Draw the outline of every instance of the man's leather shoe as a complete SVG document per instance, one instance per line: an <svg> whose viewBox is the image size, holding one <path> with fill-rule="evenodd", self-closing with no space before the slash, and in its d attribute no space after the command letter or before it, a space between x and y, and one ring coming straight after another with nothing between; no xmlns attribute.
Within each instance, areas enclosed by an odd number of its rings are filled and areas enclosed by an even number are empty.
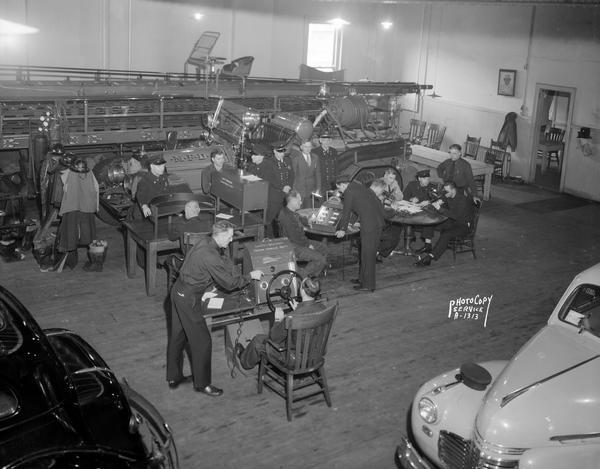
<svg viewBox="0 0 600 469"><path fill-rule="evenodd" d="M360 285L361 281L360 283L360 279L351 279L350 282L354 284Z"/></svg>
<svg viewBox="0 0 600 469"><path fill-rule="evenodd" d="M431 243L425 243L423 247L422 247L415 252L418 254L424 254L429 253L433 250L432 249Z"/></svg>
<svg viewBox="0 0 600 469"><path fill-rule="evenodd" d="M355 290L360 291L370 292L374 292L374 289L370 289L362 286L362 285L358 284L360 285L356 285L352 288Z"/></svg>
<svg viewBox="0 0 600 469"><path fill-rule="evenodd" d="M168 385L170 389L176 389L184 380L184 378L179 378L181 379L172 380L168 380Z"/></svg>
<svg viewBox="0 0 600 469"><path fill-rule="evenodd" d="M433 258L429 255L423 255L425 256L420 256L416 262L414 264L415 266L420 267L428 266L430 265Z"/></svg>
<svg viewBox="0 0 600 469"><path fill-rule="evenodd" d="M195 391L200 392L212 397L217 397L222 395L223 394L223 390L219 388L212 385L209 385L203 388L194 388Z"/></svg>
<svg viewBox="0 0 600 469"><path fill-rule="evenodd" d="M376 263L383 263L383 259L384 259L379 253L376 257Z"/></svg>

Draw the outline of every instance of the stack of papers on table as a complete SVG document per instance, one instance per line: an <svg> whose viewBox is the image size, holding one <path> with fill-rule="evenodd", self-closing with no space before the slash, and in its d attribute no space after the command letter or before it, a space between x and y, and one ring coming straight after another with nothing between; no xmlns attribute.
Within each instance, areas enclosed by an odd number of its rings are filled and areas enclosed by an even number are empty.
<svg viewBox="0 0 600 469"><path fill-rule="evenodd" d="M405 200L393 202L392 207L397 211L406 212L410 214L414 214L418 213L422 211L422 207Z"/></svg>

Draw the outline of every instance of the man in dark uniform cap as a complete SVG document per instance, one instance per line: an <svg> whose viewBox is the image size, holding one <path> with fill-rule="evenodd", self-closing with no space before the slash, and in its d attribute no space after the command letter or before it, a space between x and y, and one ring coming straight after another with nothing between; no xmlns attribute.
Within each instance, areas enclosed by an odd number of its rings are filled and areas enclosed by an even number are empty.
<svg viewBox="0 0 600 469"><path fill-rule="evenodd" d="M314 154L318 155L320 161L321 183L320 191L321 195L325 196L327 191L333 190L335 186L335 179L337 175L337 163L338 153L336 149L330 146L331 142L331 135L324 133L319 136L320 146L313 150Z"/></svg>
<svg viewBox="0 0 600 469"><path fill-rule="evenodd" d="M436 227L440 232L440 236L431 252L420 255L415 265L421 267L430 265L432 260L438 260L443 254L452 238L466 235L471 227L474 220L475 210L475 206L472 197L465 195L464 190L457 188L454 182L450 181L444 183L445 197L431 204L449 218Z"/></svg>
<svg viewBox="0 0 600 469"><path fill-rule="evenodd" d="M203 305L201 299L204 293L217 286L227 291L242 289L252 280L259 280L264 273L259 270L253 270L247 275L238 274L229 256L221 253L232 241L234 228L232 224L226 221L219 221L213 225L211 236L196 244L187 254L178 278L171 290L172 319L171 330L167 351L167 379L169 387L173 389L183 382L183 354L186 344L190 346L194 390L215 397L223 394L222 390L211 384L211 375L212 339L203 314Z"/></svg>
<svg viewBox="0 0 600 469"><path fill-rule="evenodd" d="M426 169L416 172L416 181L411 181L404 190L404 199L421 206L429 205L434 197L430 183L430 169ZM432 241L434 234L434 226L423 226L414 228L421 231L425 245L418 250L417 253L427 253L432 251Z"/></svg>
<svg viewBox="0 0 600 469"><path fill-rule="evenodd" d="M157 196L169 193L169 185L168 176L166 173L166 162L161 154L154 155L149 161L149 171L142 176L137 185L137 189L135 195L137 201L143 217L147 217L151 215L151 210L149 206L150 201Z"/></svg>
<svg viewBox="0 0 600 469"><path fill-rule="evenodd" d="M364 291L374 291L376 287L376 265L377 251L385 223L383 205L374 192L359 182L351 181L348 175L339 175L336 179L337 190L342 193L343 210L336 235L339 239L345 236L351 212L358 214L360 225L360 239L361 243L360 254L359 279L354 280L354 289Z"/></svg>
<svg viewBox="0 0 600 469"><path fill-rule="evenodd" d="M273 181L270 181L270 188L273 192L273 210L277 209L277 215L284 204L285 197L290 191L294 183L294 173L291 160L287 153L287 147L283 144L279 142L272 145L274 157L268 160L272 167ZM275 222L273 228L275 236L281 236Z"/></svg>

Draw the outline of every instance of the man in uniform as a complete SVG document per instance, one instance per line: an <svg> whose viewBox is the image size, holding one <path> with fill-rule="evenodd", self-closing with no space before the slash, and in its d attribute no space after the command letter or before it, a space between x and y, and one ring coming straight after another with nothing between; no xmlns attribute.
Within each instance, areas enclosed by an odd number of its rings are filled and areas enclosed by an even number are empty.
<svg viewBox="0 0 600 469"><path fill-rule="evenodd" d="M294 182L294 172L292 168L292 163L290 157L286 155L287 147L277 142L273 147L274 158L267 160L272 165L274 178L270 183L270 188L273 192L273 209L277 209L276 216L283 207L286 195L290 192ZM281 236L276 223L273 223L273 230L276 237Z"/></svg>
<svg viewBox="0 0 600 469"><path fill-rule="evenodd" d="M211 384L211 368L212 342L210 333L203 315L203 304L201 299L204 293L217 286L227 291L240 289L249 284L251 280L259 280L263 274L260 270L253 270L247 275L238 274L229 256L222 253L233 240L234 225L226 221L218 221L213 226L211 236L193 246L186 256L178 278L171 290L172 317L171 330L167 351L167 379L169 387L173 389L183 382L183 352L186 344L190 347L193 383L195 390L210 396L219 396L223 394L222 390Z"/></svg>
<svg viewBox="0 0 600 469"><path fill-rule="evenodd" d="M304 227L297 213L302 204L302 196L297 192L292 190L286 196L286 204L279 213L278 220L282 231L281 235L287 237L294 247L294 254L297 261L308 261L302 272L304 276L318 276L322 274L327 265L327 249L323 243L308 239L304 231Z"/></svg>
<svg viewBox="0 0 600 469"><path fill-rule="evenodd" d="M135 196L143 217L148 217L152 214L149 205L151 200L160 195L168 194L170 191L168 176L166 172L166 162L161 153L153 156L149 161L149 171L143 174L137 185Z"/></svg>
<svg viewBox="0 0 600 469"><path fill-rule="evenodd" d="M390 206L386 206L386 191L389 186L384 179L377 179L371 183L370 188L381 202L384 208L384 217L386 221L381 236L376 260L378 263L382 262L384 258L389 256L399 243L402 231L402 227L400 224L389 221L396 213L394 209Z"/></svg>
<svg viewBox="0 0 600 469"><path fill-rule="evenodd" d="M463 190L458 190L454 182L449 181L444 184L445 197L431 204L449 218L436 227L440 232L440 236L432 251L424 254L420 255L415 265L421 267L430 265L432 260L437 260L442 256L452 238L466 235L471 227L474 220L474 212L475 206L472 198L465 195Z"/></svg>
<svg viewBox="0 0 600 469"><path fill-rule="evenodd" d="M173 241L180 239L184 232L193 233L206 233L211 231L213 222L214 222L212 214L201 211L199 202L196 200L191 200L186 203L184 207L184 213L183 217L179 217L173 222L171 230L168 235L169 239Z"/></svg>
<svg viewBox="0 0 600 469"><path fill-rule="evenodd" d="M406 199L412 203L422 207L430 204L432 200L435 196L433 192L433 188L430 184L430 170L427 169L416 172L416 181L411 181L404 190L404 195ZM417 252L418 254L431 252L432 248L432 241L434 234L434 226L422 226L417 228L421 230L421 233L424 240L424 245Z"/></svg>
<svg viewBox="0 0 600 469"><path fill-rule="evenodd" d="M360 239L361 243L360 252L359 278L353 281L355 290L366 291L374 291L376 287L376 262L377 252L383 228L385 224L383 205L374 192L359 182L354 181L350 182L350 177L346 175L339 175L336 179L337 190L342 193L343 211L339 223L339 229L336 233L337 238L343 238L346 234L347 226L352 212L358 215L360 223Z"/></svg>
<svg viewBox="0 0 600 469"><path fill-rule="evenodd" d="M266 235L269 239L275 237L275 232L274 221L283 205L283 192L277 186L279 180L275 171L275 167L270 158L265 158L263 151L257 151L251 155L251 160L247 169L250 173L255 175L268 182L268 191L266 212L265 216L266 230Z"/></svg>
<svg viewBox="0 0 600 469"><path fill-rule="evenodd" d="M337 175L337 163L338 153L336 149L330 146L331 142L331 136L325 133L319 136L319 142L320 146L313 150L313 154L318 156L320 163L320 177L321 181L320 190L321 195L326 196L326 192L334 189L335 185L335 179Z"/></svg>
<svg viewBox="0 0 600 469"><path fill-rule="evenodd" d="M454 182L457 188L472 198L476 202L481 201L477 195L477 187L473 175L471 166L467 161L462 158L462 147L458 144L452 144L449 148L450 158L441 163L437 168L438 176L444 180L444 182L449 181Z"/></svg>
<svg viewBox="0 0 600 469"><path fill-rule="evenodd" d="M262 354L266 352L266 341L269 340L277 345L281 348L286 345L287 332L284 326L284 311L278 306L275 312L275 322L268 335L262 334L256 335L246 347L239 343L236 344L236 353L242 367L247 370L254 368L260 362ZM319 294L321 286L319 280L306 277L302 282L300 287L301 303L291 300L290 306L292 307L294 316L321 311L326 308L326 304L314 302L315 297ZM283 358L285 352L279 352Z"/></svg>

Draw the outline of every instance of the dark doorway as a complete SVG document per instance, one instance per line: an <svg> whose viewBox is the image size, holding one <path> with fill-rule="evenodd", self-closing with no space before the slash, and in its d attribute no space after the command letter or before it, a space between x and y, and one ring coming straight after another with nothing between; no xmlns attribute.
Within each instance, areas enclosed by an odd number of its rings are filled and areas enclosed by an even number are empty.
<svg viewBox="0 0 600 469"><path fill-rule="evenodd" d="M562 191L567 155L566 151L567 147L566 143L571 120L573 93L570 89L556 86L538 84L536 88L537 92L536 100L537 104L534 119L534 126L532 130L534 143L533 148L534 172L534 184L549 190L558 192Z"/></svg>

